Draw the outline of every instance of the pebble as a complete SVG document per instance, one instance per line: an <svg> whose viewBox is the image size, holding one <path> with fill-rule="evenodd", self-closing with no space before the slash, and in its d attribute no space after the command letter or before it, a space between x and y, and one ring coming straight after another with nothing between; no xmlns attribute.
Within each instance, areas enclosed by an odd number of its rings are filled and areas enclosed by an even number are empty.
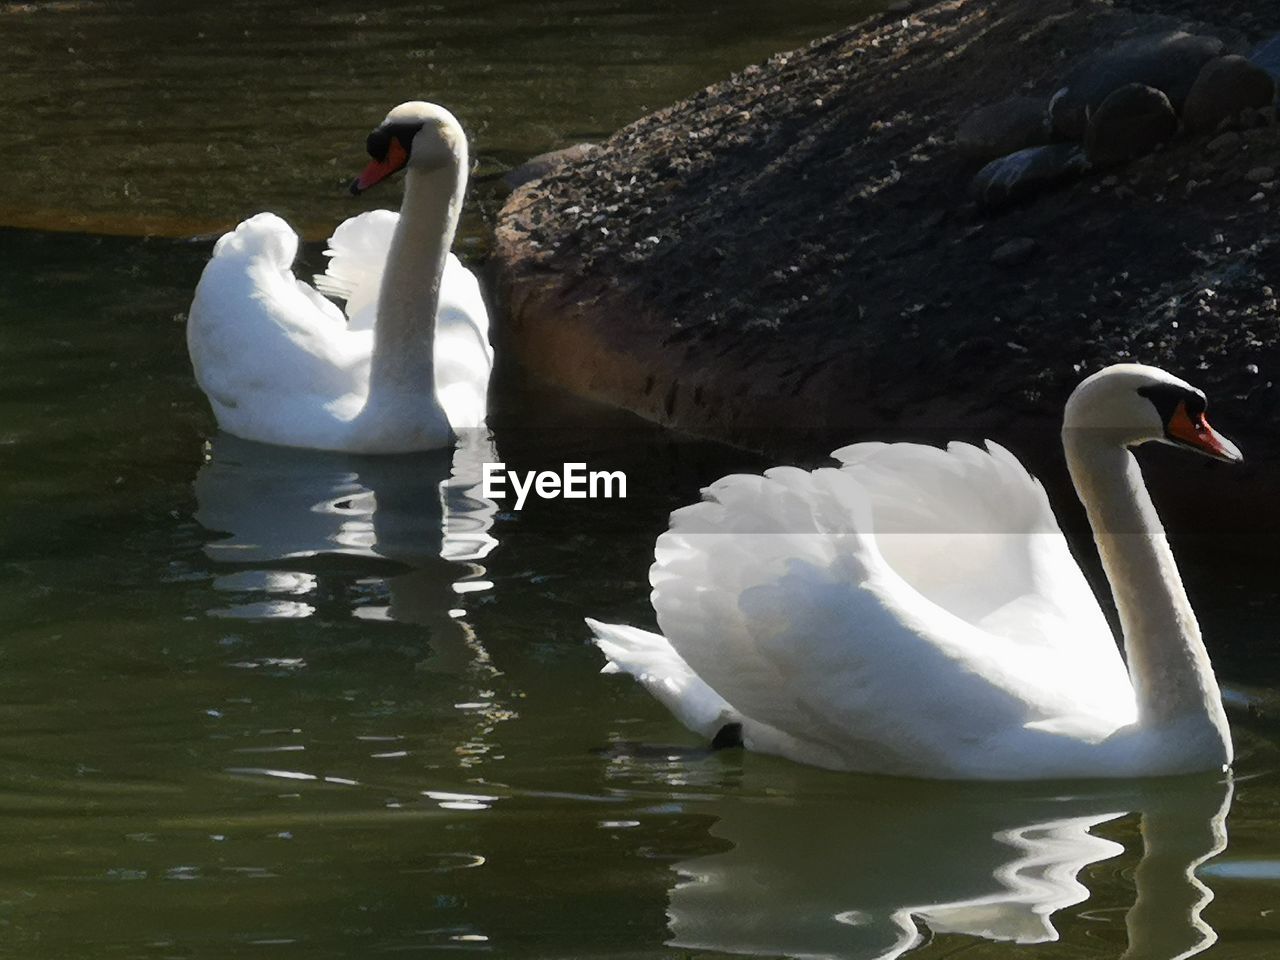
<svg viewBox="0 0 1280 960"><path fill-rule="evenodd" d="M1275 179L1276 173L1275 168L1268 166L1259 166L1251 169L1245 174L1245 180L1250 183L1257 184L1261 184L1270 182Z"/></svg>
<svg viewBox="0 0 1280 960"><path fill-rule="evenodd" d="M1163 91L1176 111L1180 111L1204 64L1223 53L1223 43L1219 38L1193 35L1180 30L1149 35L1125 41L1082 62L1069 74L1065 86L1054 95L1050 105L1051 120L1056 134L1065 139L1082 140L1086 132L1089 115L1100 107L1103 101L1119 88L1132 84L1141 84Z"/></svg>
<svg viewBox="0 0 1280 960"><path fill-rule="evenodd" d="M987 161L1030 147L1048 143L1051 132L1045 102L1040 98L1016 96L999 102L978 108L967 115L959 126L956 137L957 148L963 155Z"/></svg>
<svg viewBox="0 0 1280 960"><path fill-rule="evenodd" d="M1211 140L1207 145L1207 150L1211 153L1218 153L1236 149L1240 146L1241 138L1239 134L1233 131L1229 131L1223 133Z"/></svg>
<svg viewBox="0 0 1280 960"><path fill-rule="evenodd" d="M1134 83L1123 86L1111 93L1102 103L1090 119L1086 139L1086 151L1089 161L1100 166L1117 164L1148 153L1175 136L1178 129L1178 118L1168 97L1159 89L1143 84Z"/></svg>
<svg viewBox="0 0 1280 960"><path fill-rule="evenodd" d="M975 175L970 188L971 193L980 206L990 209L1024 201L1047 191L1060 184L1079 177L1089 170L1089 164L1081 148L1073 144L1055 144L1025 149L990 162Z"/></svg>
<svg viewBox="0 0 1280 960"><path fill-rule="evenodd" d="M1214 59L1204 65L1187 97L1182 116L1187 130L1194 134L1211 134L1225 123L1239 123L1244 112L1268 107L1275 101L1276 85L1269 72L1241 56L1231 55Z"/></svg>
<svg viewBox="0 0 1280 960"><path fill-rule="evenodd" d="M1039 244L1034 238L1021 237L1012 239L998 247L991 255L991 262L997 266L1011 267L1020 265L1028 261L1039 249Z"/></svg>

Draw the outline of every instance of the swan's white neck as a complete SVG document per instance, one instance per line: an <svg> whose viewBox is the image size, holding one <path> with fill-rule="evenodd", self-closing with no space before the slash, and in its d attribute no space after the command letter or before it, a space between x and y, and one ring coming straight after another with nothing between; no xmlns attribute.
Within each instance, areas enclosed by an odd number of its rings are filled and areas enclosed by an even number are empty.
<svg viewBox="0 0 1280 960"><path fill-rule="evenodd" d="M369 396L371 400L408 395L434 396L434 334L442 279L457 224L465 186L465 155L456 162L431 170L407 168L399 220L394 231L382 279L372 353Z"/></svg>
<svg viewBox="0 0 1280 960"><path fill-rule="evenodd" d="M1127 448L1101 432L1066 429L1063 438L1069 471L1086 510L1119 614L1130 676L1137 698L1140 726L1150 731L1177 731L1179 746L1201 754L1217 751L1223 764L1231 762L1231 742L1218 684L1164 531L1148 493L1136 460Z"/></svg>

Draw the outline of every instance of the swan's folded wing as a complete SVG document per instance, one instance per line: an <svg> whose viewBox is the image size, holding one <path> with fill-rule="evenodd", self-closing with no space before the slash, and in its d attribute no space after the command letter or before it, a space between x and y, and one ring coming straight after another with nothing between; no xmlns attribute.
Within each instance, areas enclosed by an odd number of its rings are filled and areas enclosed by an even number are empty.
<svg viewBox="0 0 1280 960"><path fill-rule="evenodd" d="M478 279L453 254L449 254L442 279L435 337L435 380L438 399L455 431L482 426L487 412L487 390L493 363L493 353L489 340L489 320Z"/></svg>
<svg viewBox="0 0 1280 960"><path fill-rule="evenodd" d="M706 490L707 501L674 513L670 530L659 539L651 580L659 624L677 652L707 684L745 715L839 754L847 767L888 772L944 774L953 764L968 769L1005 733L1057 715L1079 667L1064 677L1059 659L1031 645L994 633L930 600L899 575L880 550L873 524L875 497L849 469L804 471L781 467L761 477L728 477ZM1038 631L1054 631L1034 603L1024 620ZM963 549L963 541L952 541L948 550Z"/></svg>
<svg viewBox="0 0 1280 960"><path fill-rule="evenodd" d="M322 293L345 301L345 311L352 330L373 329L382 277L399 213L388 210L373 210L348 219L338 226L329 240L325 255L330 260L325 272L315 277L315 285Z"/></svg>

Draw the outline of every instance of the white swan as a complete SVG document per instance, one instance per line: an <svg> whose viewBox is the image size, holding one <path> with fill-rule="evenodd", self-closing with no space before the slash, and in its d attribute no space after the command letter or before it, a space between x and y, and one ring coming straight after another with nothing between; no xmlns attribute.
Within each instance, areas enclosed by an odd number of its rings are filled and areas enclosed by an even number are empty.
<svg viewBox="0 0 1280 960"><path fill-rule="evenodd" d="M230 434L264 443L354 453L399 453L448 447L456 431L483 424L492 359L487 314L476 278L450 252L465 189L468 151L464 132L451 113L434 104L411 102L395 107L367 139L372 161L350 187L357 194L402 168L406 170L401 212L374 211L349 219L338 227L329 243L327 272L315 279L321 291L346 299L346 315L291 271L299 238L278 216L259 213L219 239L197 287L187 326L188 346L197 380L209 399L219 426Z"/></svg>
<svg viewBox="0 0 1280 960"><path fill-rule="evenodd" d="M1089 377L1073 393L1064 412L1063 442L1071 476L1088 515L1122 623L1128 668L1036 480L1002 447L861 443L835 451L843 466L808 471L780 466L761 476L727 476L704 491L704 502L674 512L651 569L652 601L663 635L588 620L612 670L630 672L696 733L829 768L932 778L1015 779L1159 775L1224 768L1232 760L1232 745L1217 683L1167 541L1129 447L1153 440L1167 441L1234 463L1240 452L1206 424L1204 394L1160 369L1119 364Z"/></svg>

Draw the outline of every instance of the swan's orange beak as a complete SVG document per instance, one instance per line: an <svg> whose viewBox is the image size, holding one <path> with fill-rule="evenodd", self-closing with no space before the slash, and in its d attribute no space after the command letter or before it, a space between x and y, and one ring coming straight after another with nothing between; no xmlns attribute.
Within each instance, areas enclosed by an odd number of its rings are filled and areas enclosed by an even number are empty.
<svg viewBox="0 0 1280 960"><path fill-rule="evenodd" d="M374 160L369 163L358 177L351 182L349 190L354 196L359 194L403 168L408 160L408 153L395 137L390 139L386 156L382 161Z"/></svg>
<svg viewBox="0 0 1280 960"><path fill-rule="evenodd" d="M1193 417L1188 413L1185 402L1180 402L1166 425L1167 436L1174 442L1225 462L1238 463L1243 460L1243 455L1235 444L1215 431L1208 423L1203 412Z"/></svg>

